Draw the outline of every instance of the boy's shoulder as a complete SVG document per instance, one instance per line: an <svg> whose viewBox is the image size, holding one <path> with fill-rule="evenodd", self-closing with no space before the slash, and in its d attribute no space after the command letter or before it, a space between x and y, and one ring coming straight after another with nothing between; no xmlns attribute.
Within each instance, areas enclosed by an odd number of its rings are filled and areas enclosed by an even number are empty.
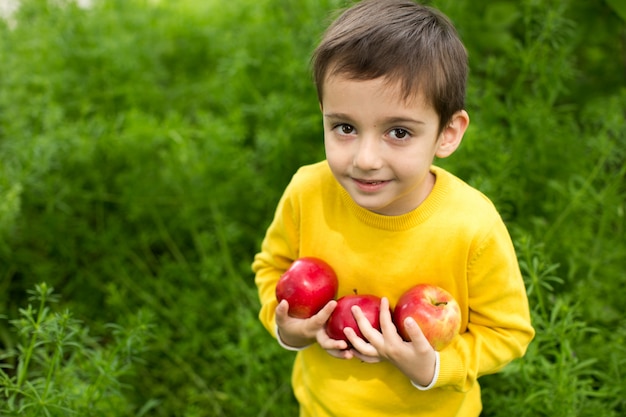
<svg viewBox="0 0 626 417"><path fill-rule="evenodd" d="M432 166L431 170L438 177L433 192L435 198L440 198L449 209L454 211L458 216L462 213L466 213L471 216L474 213L490 214L500 217L493 202L482 192L469 184L459 177L441 167Z"/></svg>
<svg viewBox="0 0 626 417"><path fill-rule="evenodd" d="M326 160L323 160L312 164L301 166L292 177L291 182L291 186L294 187L308 189L313 186L323 184L333 180L333 176L329 166Z"/></svg>
<svg viewBox="0 0 626 417"><path fill-rule="evenodd" d="M307 202L307 207L312 202L320 200L322 196L328 197L328 196L336 193L338 185L334 179L327 162L325 160L300 167L292 176L283 194L283 198L295 201Z"/></svg>

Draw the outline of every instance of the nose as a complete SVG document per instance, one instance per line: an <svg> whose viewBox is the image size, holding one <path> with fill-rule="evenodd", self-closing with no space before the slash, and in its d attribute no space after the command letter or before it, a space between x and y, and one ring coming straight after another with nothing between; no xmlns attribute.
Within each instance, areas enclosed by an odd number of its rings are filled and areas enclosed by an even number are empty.
<svg viewBox="0 0 626 417"><path fill-rule="evenodd" d="M353 166L362 171L368 171L377 170L382 167L382 159L380 141L373 137L365 137L361 136L355 143L355 147L353 161Z"/></svg>

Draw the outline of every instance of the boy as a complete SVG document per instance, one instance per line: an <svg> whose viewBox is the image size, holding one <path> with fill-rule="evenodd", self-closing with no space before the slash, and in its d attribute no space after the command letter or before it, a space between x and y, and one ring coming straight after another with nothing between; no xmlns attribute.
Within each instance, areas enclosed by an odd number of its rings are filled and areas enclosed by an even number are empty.
<svg viewBox="0 0 626 417"><path fill-rule="evenodd" d="M443 169L431 165L435 157L446 158L457 149L470 120L463 106L468 68L466 51L451 23L439 11L405 0L377 0L361 2L346 10L329 28L313 56L314 76L323 117L326 160L300 169L287 187L253 265L261 302L260 320L284 347L298 351L291 381L303 416L478 416L482 410L478 376L499 371L512 360L523 355L533 336L526 294L510 236L494 206L485 196ZM339 277L338 297L354 292L381 296L381 332L371 327L357 306L352 311L367 342L350 329L344 331L351 343L330 339L323 328L337 303L331 300L318 314L306 320L289 317L287 301L276 304L275 289L278 279L294 260L308 255L329 262ZM418 283L435 284L451 292L462 308L462 329L452 343L440 352L434 351L412 318L405 322L411 341L402 341L388 311L403 292Z"/></svg>

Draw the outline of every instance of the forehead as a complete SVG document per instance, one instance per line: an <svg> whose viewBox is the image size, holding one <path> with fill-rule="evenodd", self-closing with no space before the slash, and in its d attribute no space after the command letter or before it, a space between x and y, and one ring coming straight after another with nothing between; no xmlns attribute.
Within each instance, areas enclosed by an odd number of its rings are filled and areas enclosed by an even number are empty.
<svg viewBox="0 0 626 417"><path fill-rule="evenodd" d="M324 79L321 101L321 105L335 104L352 102L352 103L360 106L365 105L370 102L375 102L382 105L387 105L407 107L425 107L432 108L431 104L427 101L422 91L418 88L414 91L407 91L405 85L402 81L387 77L382 77L371 79L363 79L342 73L334 73L330 72Z"/></svg>
<svg viewBox="0 0 626 417"><path fill-rule="evenodd" d="M359 80L340 75L329 76L325 81L325 91L320 105L325 121L330 122L340 121L361 126L371 125L384 126L392 124L413 122L428 126L438 127L440 118L434 107L427 103L422 94L413 95L405 97L401 82L391 82L384 78L378 78L367 80Z"/></svg>

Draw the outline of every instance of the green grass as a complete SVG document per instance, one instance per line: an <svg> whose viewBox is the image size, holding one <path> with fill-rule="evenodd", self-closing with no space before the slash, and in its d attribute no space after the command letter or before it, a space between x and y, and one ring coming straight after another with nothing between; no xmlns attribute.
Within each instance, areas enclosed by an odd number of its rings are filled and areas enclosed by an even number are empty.
<svg viewBox="0 0 626 417"><path fill-rule="evenodd" d="M239 416L292 416L298 412L288 383L293 355L277 346L257 320L258 303L250 266L285 184L298 166L323 158L321 120L308 66L310 54L338 1L247 0L238 2L192 1L100 0L90 9L43 0L24 0L13 29L0 22L0 314L0 415ZM501 1L496 3L442 0L433 2L454 19L470 53L471 73L467 107L473 122L458 153L440 163L491 196L511 229L527 285L537 336L526 355L498 375L483 377L485 416L620 416L626 412L626 323L620 292L626 283L625 203L626 199L626 28L615 2Z"/></svg>

